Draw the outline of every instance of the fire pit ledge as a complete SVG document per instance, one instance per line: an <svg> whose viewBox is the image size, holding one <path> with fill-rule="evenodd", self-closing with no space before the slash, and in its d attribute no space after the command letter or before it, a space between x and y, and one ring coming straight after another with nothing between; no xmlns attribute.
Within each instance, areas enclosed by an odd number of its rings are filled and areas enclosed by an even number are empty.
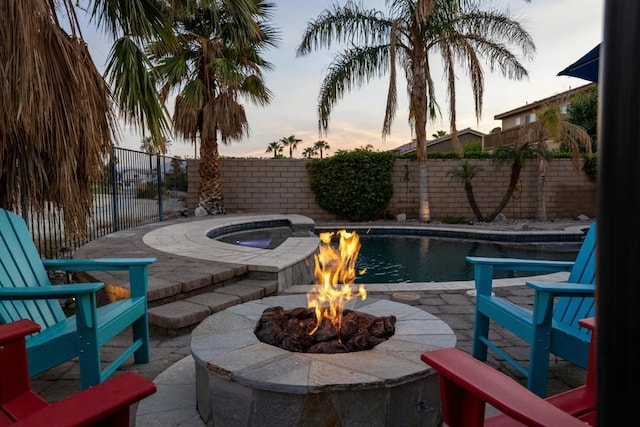
<svg viewBox="0 0 640 427"><path fill-rule="evenodd" d="M282 306L286 309L306 306L306 295L287 295L267 298L231 307L204 320L192 333L191 348L196 364L196 389L199 414L208 425L252 426L265 425L301 425L335 421L345 425L362 421L369 425L437 425L438 413L424 408L437 408L439 401L438 385L434 370L420 361L419 355L426 350L455 346L456 338L450 327L435 316L418 308L392 301L371 299L350 301L348 308L378 316L394 315L397 319L395 335L370 350L351 353L327 354L294 353L260 342L252 331L266 307Z"/></svg>

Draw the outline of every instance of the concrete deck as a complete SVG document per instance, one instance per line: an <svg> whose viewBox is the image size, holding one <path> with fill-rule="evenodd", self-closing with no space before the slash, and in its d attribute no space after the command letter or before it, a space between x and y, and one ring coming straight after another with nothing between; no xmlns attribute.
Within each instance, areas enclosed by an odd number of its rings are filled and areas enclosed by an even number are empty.
<svg viewBox="0 0 640 427"><path fill-rule="evenodd" d="M144 241L144 236L151 231L171 225L211 220L206 218L187 218L159 224L154 224L120 232L95 240L76 252L75 257L156 257L159 261L150 268L150 304L172 296L201 282L204 274L211 285L214 276L222 282L233 282L233 277L245 275L249 268L216 260L200 260L157 249ZM202 422L195 410L195 376L189 334L170 336L154 334L152 338L152 362L145 365L125 364L116 372L132 371L155 380L159 391L142 402L133 410L135 424L141 426L201 426ZM474 300L471 282L446 282L440 283L367 285L367 291L379 299L397 300L410 293L418 296L408 300L418 308L437 316L451 327L456 336L456 347L470 353L473 327ZM80 391L77 362L73 360L32 379L33 389L48 401L55 401ZM589 226L588 222L565 221L542 223L513 223L454 226L455 229L478 230L497 232L517 231L531 233L546 231L577 233ZM550 368L548 393L553 394L585 383L585 371L558 359ZM501 281L496 293L523 304L531 303L532 291L521 286L522 280L506 279ZM510 347L520 360L528 360L528 350L518 338L497 327L495 333L502 337L504 347ZM524 383L524 379L507 364L491 354L488 363ZM110 361L109 350L128 338L126 333L104 349L104 360ZM303 293L309 289L308 284L288 287L285 293ZM418 227L434 227L421 224L385 224L385 226ZM263 287L262 295L254 290L255 298L268 296ZM176 246L187 237L175 236ZM242 292L232 288L226 296ZM567 276L561 275L553 278L560 280ZM104 281L123 279L114 277ZM337 227L342 226L338 224L325 224ZM221 218L231 218L236 216L229 215Z"/></svg>

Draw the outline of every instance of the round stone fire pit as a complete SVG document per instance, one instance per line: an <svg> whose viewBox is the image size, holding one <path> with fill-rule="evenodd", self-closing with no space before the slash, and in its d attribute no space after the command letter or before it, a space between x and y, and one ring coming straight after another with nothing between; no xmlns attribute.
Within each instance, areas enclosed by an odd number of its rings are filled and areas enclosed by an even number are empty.
<svg viewBox="0 0 640 427"><path fill-rule="evenodd" d="M394 315L397 319L395 335L371 350L338 354L315 354L291 352L259 341L253 333L256 323L267 307L281 306L287 309L307 306L305 294L272 297L231 307L206 319L192 332L191 347L196 367L197 410L208 426L354 426L419 426L438 425L440 400L436 372L419 359L423 351L456 345L455 335L448 325L429 313L408 305L390 301L372 299L351 301L346 308L378 316Z"/></svg>

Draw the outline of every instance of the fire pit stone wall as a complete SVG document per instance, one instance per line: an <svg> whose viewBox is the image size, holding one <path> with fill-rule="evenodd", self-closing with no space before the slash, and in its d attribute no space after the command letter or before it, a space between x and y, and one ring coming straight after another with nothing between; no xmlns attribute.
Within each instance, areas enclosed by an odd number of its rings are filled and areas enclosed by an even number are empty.
<svg viewBox="0 0 640 427"><path fill-rule="evenodd" d="M372 299L351 301L348 308L378 316L397 316L396 334L371 350L340 354L318 354L294 353L260 342L252 331L266 307L282 306L286 309L306 306L306 295L287 295L267 298L231 307L204 320L192 333L191 349L196 363L196 389L198 412L208 426L281 426L352 425L383 426L423 426L436 425L440 422L438 382L434 370L420 361L419 355L426 350L454 346L457 339L450 327L433 315L415 307L390 301Z"/></svg>

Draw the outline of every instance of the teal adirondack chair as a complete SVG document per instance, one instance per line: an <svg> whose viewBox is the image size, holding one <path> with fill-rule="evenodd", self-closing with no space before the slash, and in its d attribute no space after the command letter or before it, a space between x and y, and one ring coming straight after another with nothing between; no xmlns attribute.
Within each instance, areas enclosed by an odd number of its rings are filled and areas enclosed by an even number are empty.
<svg viewBox="0 0 640 427"><path fill-rule="evenodd" d="M34 376L78 356L82 390L101 383L107 378L133 354L135 363L148 363L150 358L147 307L148 266L155 262L154 258L67 259L61 260L42 260L23 219L11 212L0 209L0 323L8 323L22 319L29 319L39 324L42 330L27 337L27 351L30 375ZM47 274L46 269L68 271L91 271L128 270L130 283L130 297L98 307L96 293L104 287L104 283L88 283L52 285ZM117 358L103 368L101 358L101 347L130 327L132 328L133 340ZM59 299L75 298L76 309L74 315L67 317L60 306Z"/></svg>
<svg viewBox="0 0 640 427"><path fill-rule="evenodd" d="M476 292L476 301L472 356L485 362L489 348L527 377L527 387L542 398L546 396L550 353L586 369L588 363L591 332L578 324L579 319L596 316L594 299L596 271L596 223L594 222L587 233L575 262L552 261L500 258L466 257L467 261L474 264L474 276ZM533 310L492 294L493 272L497 270L522 271L543 271L547 272L570 271L567 281L558 283L526 281L526 285L534 289ZM523 366L491 340L489 333L490 322L495 322L524 340L531 347L528 367Z"/></svg>

